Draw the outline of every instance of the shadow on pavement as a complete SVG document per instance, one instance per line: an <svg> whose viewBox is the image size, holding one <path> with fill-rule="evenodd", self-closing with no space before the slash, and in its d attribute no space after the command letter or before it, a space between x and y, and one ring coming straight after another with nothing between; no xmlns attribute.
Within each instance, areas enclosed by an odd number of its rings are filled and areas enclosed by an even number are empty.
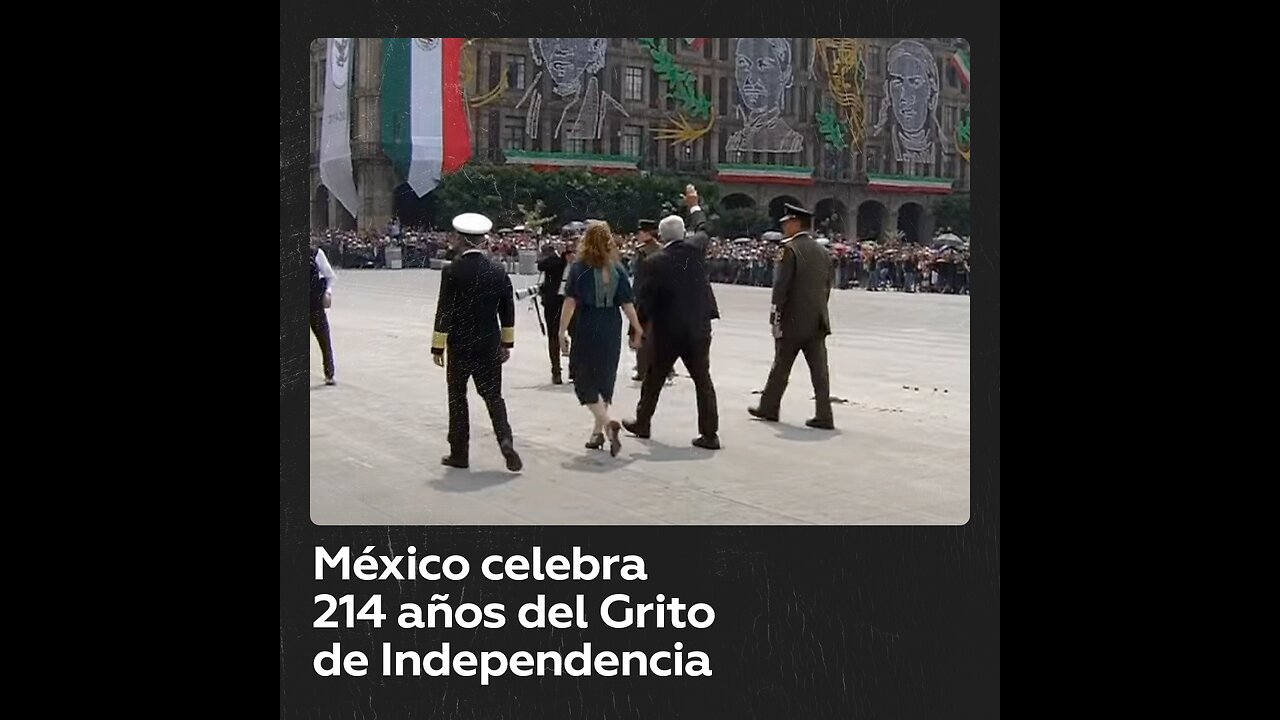
<svg viewBox="0 0 1280 720"><path fill-rule="evenodd" d="M429 485L438 490L457 493L473 492L495 487L510 482L518 477L518 473L499 471L483 471L475 472L453 468L446 468L444 477L430 481Z"/></svg>
<svg viewBox="0 0 1280 720"><path fill-rule="evenodd" d="M634 459L654 462L665 462L695 460L708 460L717 452L691 446L680 447L670 446L651 440L643 440L636 438L632 438L633 442L640 444L650 451L645 454L631 454ZM627 448L624 443L624 453Z"/></svg>
<svg viewBox="0 0 1280 720"><path fill-rule="evenodd" d="M552 392L573 394L573 384L566 382L561 385L556 385L549 382L543 384L535 385L512 386L511 390L531 390L543 392Z"/></svg>
<svg viewBox="0 0 1280 720"><path fill-rule="evenodd" d="M595 451L583 449L581 454L561 463L561 467L567 470L584 472L603 473L622 469L631 464L636 460L635 456L628 456L624 454L628 445L624 442L622 452L618 457L611 457L607 451Z"/></svg>
<svg viewBox="0 0 1280 720"><path fill-rule="evenodd" d="M797 426L780 423L770 423L777 432L777 437L786 440L809 442L819 442L833 439L843 434L839 426L834 430L822 430L810 428L806 426Z"/></svg>

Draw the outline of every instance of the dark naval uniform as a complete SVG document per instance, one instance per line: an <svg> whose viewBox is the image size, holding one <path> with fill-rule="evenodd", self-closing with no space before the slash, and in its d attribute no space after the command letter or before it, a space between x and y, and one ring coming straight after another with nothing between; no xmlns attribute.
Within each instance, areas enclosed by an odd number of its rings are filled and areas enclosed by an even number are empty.
<svg viewBox="0 0 1280 720"><path fill-rule="evenodd" d="M449 425L448 437L451 453L442 464L467 468L469 447L469 418L466 382L473 379L477 392L486 404L498 442L510 470L517 471L522 466L513 446L513 434L502 393L502 365L514 344L515 300L511 280L501 265L485 256L480 248L470 248L443 270L431 351L437 357L447 350L446 367ZM455 225L474 231L475 226L455 218ZM481 217L468 214L459 218Z"/></svg>
<svg viewBox="0 0 1280 720"><path fill-rule="evenodd" d="M772 310L770 319L775 339L775 359L758 407L752 409L752 414L767 420L777 420L781 401L797 354L803 352L808 365L815 394L816 415L806 425L829 429L833 427L826 339L831 332L828 303L833 280L833 271L829 253L806 230L782 241L777 275L772 292ZM807 211L797 208L796 215L808 215Z"/></svg>

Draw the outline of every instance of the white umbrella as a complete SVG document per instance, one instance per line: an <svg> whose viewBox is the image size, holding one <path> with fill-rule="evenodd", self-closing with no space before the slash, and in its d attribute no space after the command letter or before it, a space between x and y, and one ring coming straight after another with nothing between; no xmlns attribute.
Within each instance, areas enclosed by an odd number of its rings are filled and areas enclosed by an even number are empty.
<svg viewBox="0 0 1280 720"><path fill-rule="evenodd" d="M736 244L749 244L752 240L748 237L741 237L732 241Z"/></svg>
<svg viewBox="0 0 1280 720"><path fill-rule="evenodd" d="M952 233L943 233L934 238L934 242L962 242L960 237Z"/></svg>
<svg viewBox="0 0 1280 720"><path fill-rule="evenodd" d="M782 233L777 231L769 231L762 234L762 239L769 241L777 241L783 239Z"/></svg>
<svg viewBox="0 0 1280 720"><path fill-rule="evenodd" d="M829 245L831 241L828 238L822 237L816 239L817 244L825 246Z"/></svg>

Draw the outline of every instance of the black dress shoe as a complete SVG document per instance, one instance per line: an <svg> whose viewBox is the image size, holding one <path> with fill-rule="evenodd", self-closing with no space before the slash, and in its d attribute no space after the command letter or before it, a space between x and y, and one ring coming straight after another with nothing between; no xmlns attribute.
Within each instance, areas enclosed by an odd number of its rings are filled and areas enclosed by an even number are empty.
<svg viewBox="0 0 1280 720"><path fill-rule="evenodd" d="M643 382L644 376L638 373L634 373L632 377L632 381L639 382Z"/></svg>
<svg viewBox="0 0 1280 720"><path fill-rule="evenodd" d="M519 472L523 466L521 458L515 450L511 441L506 441L500 444L500 449L505 460L507 469L512 472Z"/></svg>
<svg viewBox="0 0 1280 720"><path fill-rule="evenodd" d="M692 446L710 450L715 450L722 449L717 435L710 435L708 436L700 436L692 440Z"/></svg>
<svg viewBox="0 0 1280 720"><path fill-rule="evenodd" d="M441 461L442 465L462 469L467 469L469 466L468 459L464 457L458 457L451 455L443 457Z"/></svg>
<svg viewBox="0 0 1280 720"><path fill-rule="evenodd" d="M336 380L332 377L326 377L324 383L327 386L332 386L336 385Z"/></svg>
<svg viewBox="0 0 1280 720"><path fill-rule="evenodd" d="M770 422L778 422L780 418L776 415L771 415L764 413L759 407L749 407L748 410L749 414L756 418Z"/></svg>
<svg viewBox="0 0 1280 720"><path fill-rule="evenodd" d="M605 437L603 433L598 433L592 435L588 442L584 445L588 449L598 450L602 448L605 442Z"/></svg>
<svg viewBox="0 0 1280 720"><path fill-rule="evenodd" d="M628 432L637 437L647 440L650 436L650 428L646 425L642 426L636 420L623 420L621 424Z"/></svg>
<svg viewBox="0 0 1280 720"><path fill-rule="evenodd" d="M561 375L559 373L555 373L552 377L552 384L559 385L563 384L563 380Z"/></svg>
<svg viewBox="0 0 1280 720"><path fill-rule="evenodd" d="M806 421L806 426L817 429L831 430L835 430L833 420L822 420L815 418Z"/></svg>

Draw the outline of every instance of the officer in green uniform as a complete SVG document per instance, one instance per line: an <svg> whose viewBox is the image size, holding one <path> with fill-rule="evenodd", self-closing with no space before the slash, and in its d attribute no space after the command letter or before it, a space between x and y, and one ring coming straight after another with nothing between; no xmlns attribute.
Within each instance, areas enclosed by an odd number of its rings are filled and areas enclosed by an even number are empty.
<svg viewBox="0 0 1280 720"><path fill-rule="evenodd" d="M788 203L780 223L785 237L779 254L778 273L773 286L770 322L775 340L775 359L758 407L749 408L749 413L756 418L773 422L778 420L781 400L797 355L803 351L808 365L815 394L816 414L805 423L812 428L831 430L834 426L830 396L826 338L830 333L828 303L833 280L833 268L829 254L809 233L814 213Z"/></svg>

